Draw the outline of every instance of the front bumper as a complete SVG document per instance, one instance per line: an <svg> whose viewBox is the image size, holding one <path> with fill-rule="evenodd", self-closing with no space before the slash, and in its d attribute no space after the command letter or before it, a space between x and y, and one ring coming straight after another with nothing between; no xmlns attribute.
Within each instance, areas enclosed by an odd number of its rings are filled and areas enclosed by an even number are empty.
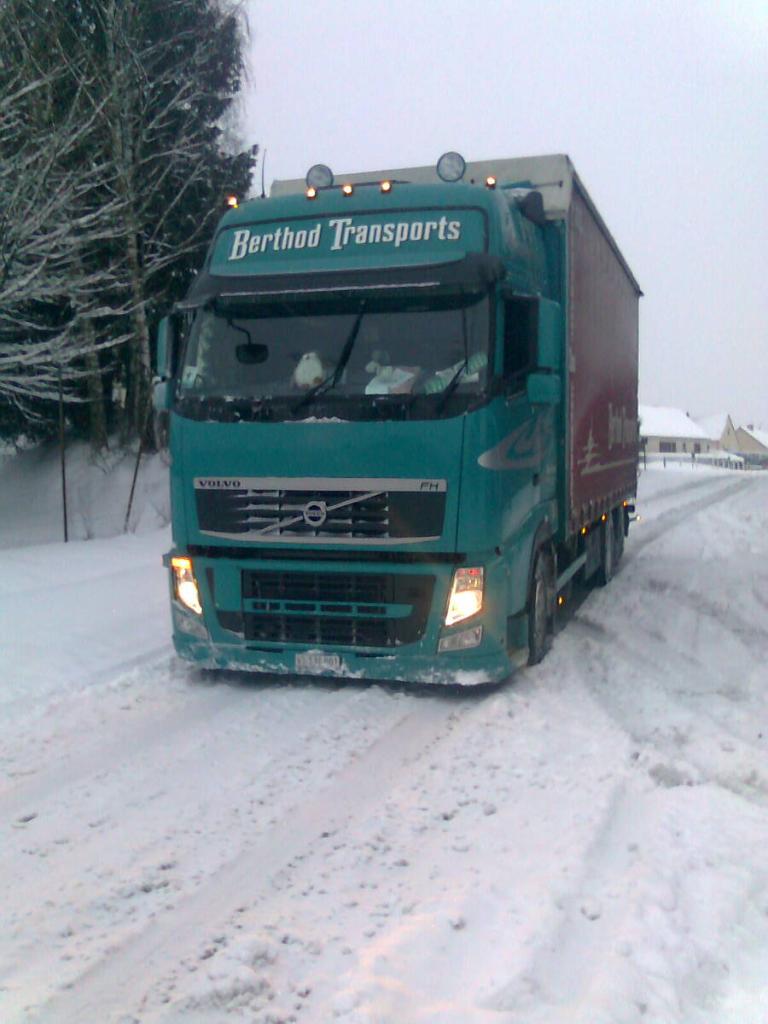
<svg viewBox="0 0 768 1024"><path fill-rule="evenodd" d="M431 656L404 653L371 655L367 653L345 651L340 653L341 663L339 669L327 669L315 674L319 677L404 682L420 684L472 686L502 682L516 668L525 663L523 653L517 658L506 653L476 652L451 653ZM201 668L232 670L278 675L297 675L296 662L297 651L253 651L240 644L215 644L176 631L174 635L174 646L179 656Z"/></svg>
<svg viewBox="0 0 768 1024"><path fill-rule="evenodd" d="M482 613L448 628L442 625L453 571L452 564L425 563L382 567L375 564L348 563L326 564L273 561L266 563L217 558L195 558L194 564L204 612L200 617L181 607L172 594L175 651L184 659L204 668L247 671L275 675L306 675L306 654L313 652L335 655L338 663L311 673L323 677L449 685L478 685L504 681L524 661L523 652L509 651L506 608L505 571L499 558L483 559L486 572L486 599ZM373 646L356 636L357 643L318 642L310 636L301 636L311 610L295 611L289 601L256 600L248 596L247 575L263 573L267 581L276 574L301 576L303 585L313 572L320 576L338 572L338 580L355 578L367 585L374 577L388 576L391 593L399 594L402 584L429 575L434 581L429 602L413 639L413 616L406 617L403 603L389 605L384 613L393 616L386 623L387 646ZM476 647L439 652L440 639L482 624L482 639ZM263 631L273 608L279 636ZM317 606L327 612L329 602L318 598ZM363 629L368 631L370 619L360 619Z"/></svg>

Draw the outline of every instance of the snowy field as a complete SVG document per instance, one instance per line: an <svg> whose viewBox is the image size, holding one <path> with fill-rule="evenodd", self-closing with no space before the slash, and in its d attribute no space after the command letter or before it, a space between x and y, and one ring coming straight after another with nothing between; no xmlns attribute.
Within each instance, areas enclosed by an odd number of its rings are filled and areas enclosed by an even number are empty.
<svg viewBox="0 0 768 1024"><path fill-rule="evenodd" d="M6 1024L230 1024L766 1024L768 1007L768 474L650 468L641 479L638 523L616 578L574 608L545 661L497 688L452 692L385 686L201 675L174 660L161 554L170 544L162 466L158 459L141 468L137 509L128 535L106 536L121 531L133 465L109 462L94 470L75 451L71 469L74 536L97 539L61 544L55 456L29 452L0 460L0 869L3 928L0 934L0 1020Z"/></svg>

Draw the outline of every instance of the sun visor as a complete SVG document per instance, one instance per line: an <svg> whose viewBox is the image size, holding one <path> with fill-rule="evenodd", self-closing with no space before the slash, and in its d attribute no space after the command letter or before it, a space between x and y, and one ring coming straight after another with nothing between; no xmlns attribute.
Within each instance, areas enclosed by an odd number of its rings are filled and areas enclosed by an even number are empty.
<svg viewBox="0 0 768 1024"><path fill-rule="evenodd" d="M486 253L471 253L460 259L438 264L294 274L219 276L203 272L196 277L186 297L175 306L180 311L197 309L216 299L244 299L269 301L318 297L331 292L335 298L341 294L382 295L396 291L432 293L484 292L504 276L504 266L499 258Z"/></svg>

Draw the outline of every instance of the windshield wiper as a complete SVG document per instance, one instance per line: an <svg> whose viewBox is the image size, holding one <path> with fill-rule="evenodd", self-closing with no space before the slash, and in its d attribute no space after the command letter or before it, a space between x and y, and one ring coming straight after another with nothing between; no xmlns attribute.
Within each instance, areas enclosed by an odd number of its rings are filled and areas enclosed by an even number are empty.
<svg viewBox="0 0 768 1024"><path fill-rule="evenodd" d="M333 371L324 379L309 389L291 409L292 415L312 402L317 397L336 387L345 369L350 357L358 334L365 310L365 303L362 302L354 323L345 342L338 361Z"/></svg>
<svg viewBox="0 0 768 1024"><path fill-rule="evenodd" d="M462 306L461 311L462 317L462 336L464 351L464 358L462 363L458 368L440 395L440 399L435 410L437 415L441 414L448 400L458 386L461 378L468 368L469 358L469 351L467 335L466 307Z"/></svg>

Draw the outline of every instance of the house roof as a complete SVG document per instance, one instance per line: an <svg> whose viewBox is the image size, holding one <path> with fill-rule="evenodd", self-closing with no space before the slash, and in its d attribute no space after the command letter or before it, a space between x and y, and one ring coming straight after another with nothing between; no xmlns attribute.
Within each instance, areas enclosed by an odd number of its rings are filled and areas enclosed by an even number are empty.
<svg viewBox="0 0 768 1024"><path fill-rule="evenodd" d="M640 432L642 436L692 438L710 440L711 436L689 416L684 411L671 407L654 406L641 404L638 409L640 420Z"/></svg>
<svg viewBox="0 0 768 1024"><path fill-rule="evenodd" d="M729 413L718 413L705 417L696 417L696 422L705 432L708 438L719 441L724 434L729 417Z"/></svg>
<svg viewBox="0 0 768 1024"><path fill-rule="evenodd" d="M742 430L746 433L750 435L761 444L768 449L768 431L763 429L743 427Z"/></svg>

